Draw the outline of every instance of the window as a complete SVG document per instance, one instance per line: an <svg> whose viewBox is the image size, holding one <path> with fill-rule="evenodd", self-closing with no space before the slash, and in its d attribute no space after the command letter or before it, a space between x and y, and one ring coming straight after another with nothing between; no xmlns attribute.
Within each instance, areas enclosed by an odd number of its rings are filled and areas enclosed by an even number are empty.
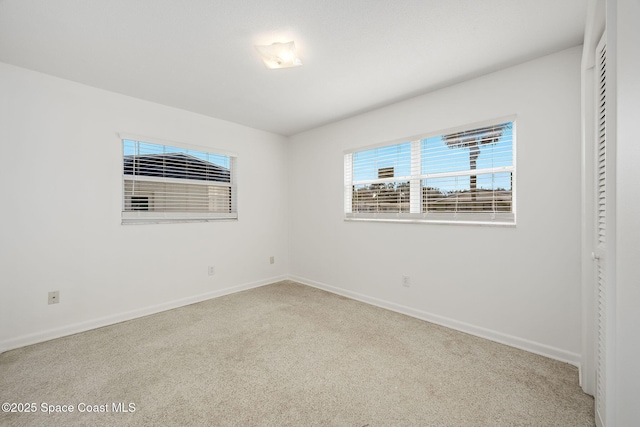
<svg viewBox="0 0 640 427"><path fill-rule="evenodd" d="M433 135L423 135L400 142L375 146L367 149L345 152L344 158L345 200L345 219L423 222L479 223L504 225L515 224L515 122L503 120L468 128L457 129Z"/></svg>
<svg viewBox="0 0 640 427"><path fill-rule="evenodd" d="M229 154L212 153L195 149L173 146L161 143L141 141L136 138L121 135L123 147L123 197L122 224L195 221L207 221L221 219L237 219L235 178L234 173L236 157Z"/></svg>

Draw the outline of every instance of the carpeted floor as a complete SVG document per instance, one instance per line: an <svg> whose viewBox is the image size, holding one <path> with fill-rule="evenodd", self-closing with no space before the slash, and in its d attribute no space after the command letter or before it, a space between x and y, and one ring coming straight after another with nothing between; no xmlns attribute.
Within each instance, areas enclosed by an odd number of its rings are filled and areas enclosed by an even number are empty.
<svg viewBox="0 0 640 427"><path fill-rule="evenodd" d="M62 425L110 426L115 425L157 426L166 425L259 426L594 426L593 399L580 390L576 367L291 282L286 281L127 322L7 352L0 355L0 401L26 404L37 413L0 413L0 426ZM63 410L55 405L73 405L74 413L45 413L43 409Z"/></svg>

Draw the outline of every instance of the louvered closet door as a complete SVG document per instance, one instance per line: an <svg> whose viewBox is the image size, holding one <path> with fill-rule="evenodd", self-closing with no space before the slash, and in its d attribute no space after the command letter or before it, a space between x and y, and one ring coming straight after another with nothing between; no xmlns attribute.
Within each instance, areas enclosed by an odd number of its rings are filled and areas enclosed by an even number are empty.
<svg viewBox="0 0 640 427"><path fill-rule="evenodd" d="M607 151L606 147L607 137L606 127L607 123L606 74L606 39L604 35L596 50L596 57L598 69L597 88L596 155L595 163L597 168L596 179L596 229L597 233L596 248L593 256L596 262L597 280L597 332L596 371L596 394L595 399L597 424L601 426L607 426L607 353L608 345L607 334L608 320L607 300L609 296L606 277L606 260L605 256L606 244L606 182L607 178L606 163Z"/></svg>

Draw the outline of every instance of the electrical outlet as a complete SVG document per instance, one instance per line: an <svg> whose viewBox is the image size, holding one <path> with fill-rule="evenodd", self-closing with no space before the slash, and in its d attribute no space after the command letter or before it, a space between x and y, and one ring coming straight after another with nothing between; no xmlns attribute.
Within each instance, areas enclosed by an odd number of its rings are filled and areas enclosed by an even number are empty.
<svg viewBox="0 0 640 427"><path fill-rule="evenodd" d="M409 276L402 276L402 285L405 287L410 287L411 281Z"/></svg>
<svg viewBox="0 0 640 427"><path fill-rule="evenodd" d="M52 291L48 293L48 304L55 304L59 303L59 291Z"/></svg>
<svg viewBox="0 0 640 427"><path fill-rule="evenodd" d="M215 275L215 266L209 266L208 269L208 275L211 276Z"/></svg>
<svg viewBox="0 0 640 427"><path fill-rule="evenodd" d="M270 264L274 264L275 262L275 258L274 256L270 256Z"/></svg>

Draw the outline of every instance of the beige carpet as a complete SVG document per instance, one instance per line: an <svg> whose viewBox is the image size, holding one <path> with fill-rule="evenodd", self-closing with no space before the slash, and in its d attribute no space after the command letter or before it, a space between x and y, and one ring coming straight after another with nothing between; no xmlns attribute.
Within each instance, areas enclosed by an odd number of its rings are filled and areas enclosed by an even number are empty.
<svg viewBox="0 0 640 427"><path fill-rule="evenodd" d="M0 413L0 425L15 426L46 425L75 425L98 426L125 425L154 426L168 425L279 426L594 426L593 399L580 391L576 367L287 281L0 354L0 394L2 402L36 403L37 413ZM42 405L74 405L74 413L42 413ZM135 412L114 412L119 403L128 410L135 408ZM87 406L108 412L86 413Z"/></svg>

